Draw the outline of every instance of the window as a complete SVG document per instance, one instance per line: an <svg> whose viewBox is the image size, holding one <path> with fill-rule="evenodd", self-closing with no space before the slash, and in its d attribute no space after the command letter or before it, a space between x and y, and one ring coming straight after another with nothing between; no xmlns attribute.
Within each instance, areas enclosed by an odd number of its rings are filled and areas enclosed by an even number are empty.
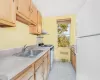
<svg viewBox="0 0 100 80"><path fill-rule="evenodd" d="M71 20L59 20L57 21L58 27L58 47L68 47L70 44L70 28Z"/></svg>

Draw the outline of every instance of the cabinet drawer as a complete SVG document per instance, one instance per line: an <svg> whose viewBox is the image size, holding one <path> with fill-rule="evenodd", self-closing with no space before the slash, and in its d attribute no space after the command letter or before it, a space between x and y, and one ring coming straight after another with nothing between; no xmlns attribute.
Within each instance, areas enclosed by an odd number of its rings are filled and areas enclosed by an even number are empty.
<svg viewBox="0 0 100 80"><path fill-rule="evenodd" d="M34 77L34 67L33 69L31 65L30 67L29 67L20 73L15 77L12 79L10 80L29 80L33 75ZM34 80L34 79L33 78L33 80Z"/></svg>
<svg viewBox="0 0 100 80"><path fill-rule="evenodd" d="M47 58L48 54L46 53L43 57L43 58Z"/></svg>
<svg viewBox="0 0 100 80"><path fill-rule="evenodd" d="M24 73L18 78L15 80L27 80L32 76L34 75L31 67L29 70L28 70Z"/></svg>
<svg viewBox="0 0 100 80"><path fill-rule="evenodd" d="M31 1L30 13L31 11L30 16L30 18L33 24L36 25L37 25L37 11L38 13L37 9L33 3Z"/></svg>
<svg viewBox="0 0 100 80"><path fill-rule="evenodd" d="M40 59L35 62L35 70L37 70L43 62L43 57L40 58Z"/></svg>

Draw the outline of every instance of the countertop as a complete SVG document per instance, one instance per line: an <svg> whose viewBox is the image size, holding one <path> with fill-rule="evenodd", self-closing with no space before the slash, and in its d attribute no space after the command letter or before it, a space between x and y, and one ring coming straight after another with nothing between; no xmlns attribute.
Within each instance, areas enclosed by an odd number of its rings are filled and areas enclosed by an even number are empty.
<svg viewBox="0 0 100 80"><path fill-rule="evenodd" d="M11 79L19 73L32 64L42 56L49 50L50 50L50 47L36 47L38 48L34 48L34 50L45 50L42 52L34 58L30 58L22 57L11 56L3 58L0 59L0 75L3 75L7 77L8 79L6 80L10 80Z"/></svg>

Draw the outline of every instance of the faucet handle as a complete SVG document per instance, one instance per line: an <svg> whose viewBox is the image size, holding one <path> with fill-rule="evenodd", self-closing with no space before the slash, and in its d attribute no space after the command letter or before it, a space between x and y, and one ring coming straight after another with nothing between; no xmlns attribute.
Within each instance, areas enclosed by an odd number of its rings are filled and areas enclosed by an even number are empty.
<svg viewBox="0 0 100 80"><path fill-rule="evenodd" d="M26 43L24 46L24 49L27 45Z"/></svg>

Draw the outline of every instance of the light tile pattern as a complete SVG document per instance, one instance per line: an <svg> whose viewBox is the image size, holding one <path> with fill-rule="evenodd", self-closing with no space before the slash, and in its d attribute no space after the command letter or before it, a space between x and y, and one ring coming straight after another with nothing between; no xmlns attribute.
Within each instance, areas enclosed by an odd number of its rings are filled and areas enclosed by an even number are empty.
<svg viewBox="0 0 100 80"><path fill-rule="evenodd" d="M54 62L54 64L52 70L51 69L50 74L48 80L76 80L76 75L74 70L71 64L72 63L64 62L66 63L60 62Z"/></svg>

